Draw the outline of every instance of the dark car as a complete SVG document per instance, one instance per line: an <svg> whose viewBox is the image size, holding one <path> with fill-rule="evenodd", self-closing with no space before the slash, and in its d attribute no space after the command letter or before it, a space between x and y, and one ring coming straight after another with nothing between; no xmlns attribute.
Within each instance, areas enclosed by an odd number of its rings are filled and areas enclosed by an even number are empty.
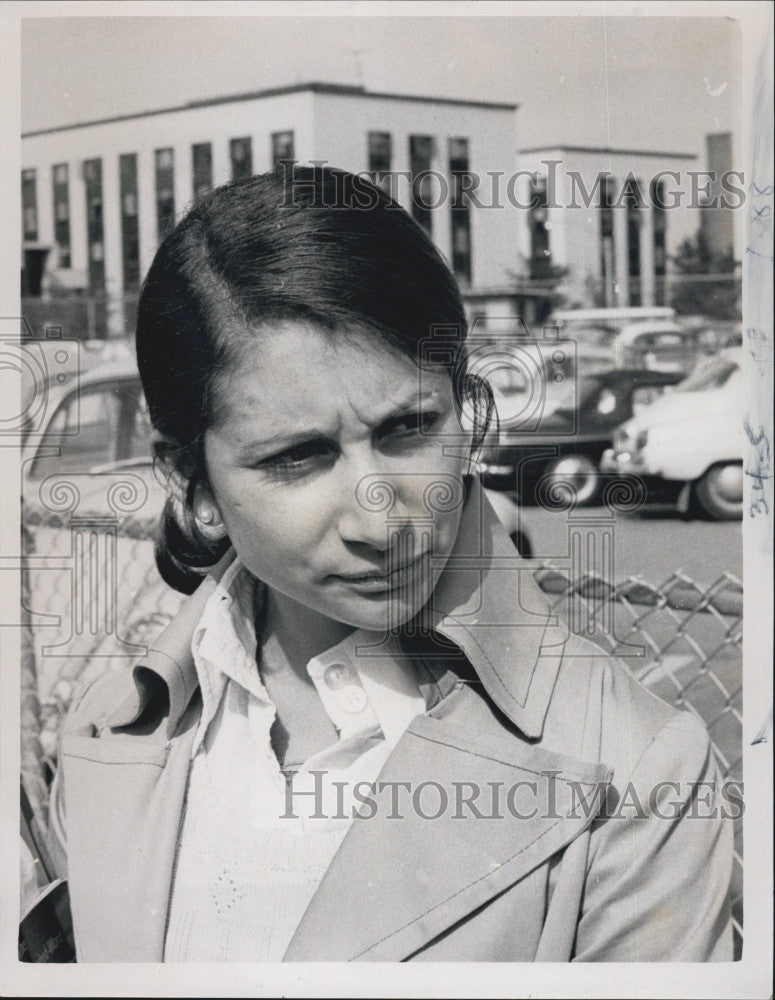
<svg viewBox="0 0 775 1000"><path fill-rule="evenodd" d="M591 503L599 494L601 483L599 464L604 452L611 447L616 428L632 416L636 403L649 401L665 387L679 382L684 374L675 366L617 367L610 351L605 345L579 340L574 351L558 363L559 354L544 351L541 419L521 420L520 413L527 410L522 401L536 396L535 380L516 372L495 381L494 390L500 422L498 429L492 432L481 456L482 477L486 486L492 489L517 492L524 499L533 499L553 483L565 483L573 489L579 504Z"/></svg>

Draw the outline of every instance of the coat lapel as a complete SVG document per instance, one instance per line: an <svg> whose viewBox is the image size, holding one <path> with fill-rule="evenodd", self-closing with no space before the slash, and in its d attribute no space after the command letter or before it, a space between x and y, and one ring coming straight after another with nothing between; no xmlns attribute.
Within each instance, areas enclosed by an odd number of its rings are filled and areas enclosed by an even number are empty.
<svg viewBox="0 0 775 1000"><path fill-rule="evenodd" d="M387 762L375 786L376 813L372 818L355 820L305 914L286 953L284 961L404 960L529 873L575 838L590 824L610 778L605 766L550 752L498 733L496 727L472 729L460 724L474 695L464 689L450 696L459 703L448 717L420 716L410 725ZM457 808L457 788L482 790L477 802L479 810L493 819L475 819L467 807ZM434 816L443 800L439 787L447 795L447 808L436 818L425 818L413 807L413 793L424 816ZM391 783L403 783L408 789L397 787L399 808L391 819ZM511 788L513 810L526 818L515 818L506 802ZM535 924L535 914L526 914L526 926ZM493 809L494 785L500 800Z"/></svg>

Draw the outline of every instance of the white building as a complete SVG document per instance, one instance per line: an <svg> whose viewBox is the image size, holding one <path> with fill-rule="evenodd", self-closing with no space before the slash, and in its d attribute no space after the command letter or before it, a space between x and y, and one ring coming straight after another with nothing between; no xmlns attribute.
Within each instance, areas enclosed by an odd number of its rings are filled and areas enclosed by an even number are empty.
<svg viewBox="0 0 775 1000"><path fill-rule="evenodd" d="M705 172L698 170L697 157L690 153L568 146L554 146L520 150L521 184L519 188L523 205L535 200L529 225L519 228L518 243L520 256L533 262L533 273L540 276L542 255L548 265L569 271L561 289L572 305L665 305L666 288L671 276L670 258L685 238L695 235L700 225L700 206L707 183Z"/></svg>
<svg viewBox="0 0 775 1000"><path fill-rule="evenodd" d="M311 83L196 102L177 107L25 133L22 138L22 196L25 244L48 249L48 285L81 288L95 294L132 295L149 266L158 243L199 193L237 177L270 170L278 160L321 161L355 172L367 171L393 185L393 194L427 228L466 290L512 291L517 236L512 212L487 210L466 198L455 200L452 195L463 174L482 176L511 169L517 157L516 105L366 92L363 87Z"/></svg>
<svg viewBox="0 0 775 1000"><path fill-rule="evenodd" d="M278 160L321 161L355 172L368 172L391 192L429 232L458 277L472 317L502 318L520 314L531 325L561 271L568 271L560 289L568 304L658 304L664 300L670 255L684 238L698 231L702 183L693 154L561 146L518 151L517 105L370 92L359 86L306 83L26 133L22 138L22 201L27 277L45 257L44 290L83 290L83 302L107 310L107 327L118 333L125 323L122 300L131 306L160 240L199 193L235 178L272 169ZM53 308L50 302L42 311L47 320Z"/></svg>

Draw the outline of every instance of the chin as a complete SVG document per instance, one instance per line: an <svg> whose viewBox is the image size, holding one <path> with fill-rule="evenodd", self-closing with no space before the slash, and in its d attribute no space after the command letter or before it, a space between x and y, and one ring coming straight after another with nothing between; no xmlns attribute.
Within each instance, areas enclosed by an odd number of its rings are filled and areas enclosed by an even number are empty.
<svg viewBox="0 0 775 1000"><path fill-rule="evenodd" d="M402 601L395 598L383 600L371 603L358 602L358 606L351 606L331 616L337 618L343 623L356 628L374 631L392 631L404 625L417 615L427 601Z"/></svg>

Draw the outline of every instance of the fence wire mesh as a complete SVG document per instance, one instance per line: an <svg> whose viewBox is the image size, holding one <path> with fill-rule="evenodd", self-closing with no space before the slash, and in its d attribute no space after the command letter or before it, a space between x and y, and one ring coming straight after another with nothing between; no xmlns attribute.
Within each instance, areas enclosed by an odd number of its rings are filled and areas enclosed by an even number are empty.
<svg viewBox="0 0 775 1000"><path fill-rule="evenodd" d="M28 509L23 529L22 620L22 773L28 795L39 822L46 827L46 762L53 762L59 725L77 686L103 671L127 665L143 655L147 645L174 616L184 598L161 581L153 557L155 517L127 514L101 520L87 520ZM723 778L742 782L742 583L727 572L707 587L677 572L657 584L633 576L614 583L592 574L573 579L567 569L543 562L534 574L553 611L568 623L571 630L587 636L623 660L637 680L665 701L694 713L707 727ZM742 819L735 821L735 855L731 890L736 958L742 954Z"/></svg>
<svg viewBox="0 0 775 1000"><path fill-rule="evenodd" d="M588 636L623 660L637 680L666 702L695 713L708 730L723 779L742 782L742 616L743 590L741 580L726 572L709 586L701 586L682 573L674 573L657 585L633 576L614 584L592 574L573 580L561 569L547 565L536 571L536 579L549 600L551 608L568 622L573 630ZM735 821L735 849L731 891L736 958L742 954L743 829L741 820Z"/></svg>

